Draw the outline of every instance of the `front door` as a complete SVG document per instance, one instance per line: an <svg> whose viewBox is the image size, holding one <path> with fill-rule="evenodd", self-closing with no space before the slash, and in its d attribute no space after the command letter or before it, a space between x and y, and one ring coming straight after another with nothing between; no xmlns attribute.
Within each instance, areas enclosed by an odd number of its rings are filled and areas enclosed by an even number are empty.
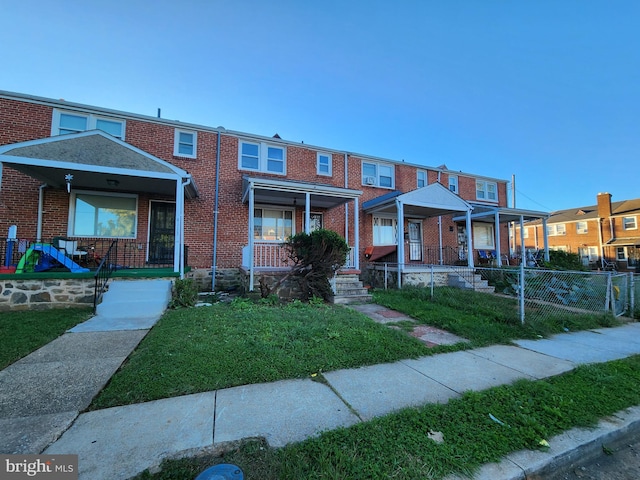
<svg viewBox="0 0 640 480"><path fill-rule="evenodd" d="M150 217L149 259L149 263L156 264L173 264L174 256L175 232L175 203L167 202L151 202Z"/></svg>
<svg viewBox="0 0 640 480"><path fill-rule="evenodd" d="M421 224L420 222L416 222L408 221L409 243L409 261L422 261L422 245Z"/></svg>

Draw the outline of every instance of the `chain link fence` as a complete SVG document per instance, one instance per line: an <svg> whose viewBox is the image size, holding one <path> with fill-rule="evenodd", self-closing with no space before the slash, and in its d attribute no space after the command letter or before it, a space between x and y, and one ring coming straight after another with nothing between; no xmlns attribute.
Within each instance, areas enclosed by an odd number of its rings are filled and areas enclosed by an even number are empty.
<svg viewBox="0 0 640 480"><path fill-rule="evenodd" d="M406 265L403 269L400 286L414 286L430 289L432 299L448 301L459 297L457 290L461 289L476 292L464 300L471 302L486 302L486 295L498 296L513 303L513 315L522 322L547 317L555 317L572 314L584 315L607 314L640 318L640 306L636 304L640 298L640 275L630 273L565 271L512 267L478 267L474 268L431 265L413 266ZM369 284L375 288L398 288L398 264L380 264L369 271Z"/></svg>

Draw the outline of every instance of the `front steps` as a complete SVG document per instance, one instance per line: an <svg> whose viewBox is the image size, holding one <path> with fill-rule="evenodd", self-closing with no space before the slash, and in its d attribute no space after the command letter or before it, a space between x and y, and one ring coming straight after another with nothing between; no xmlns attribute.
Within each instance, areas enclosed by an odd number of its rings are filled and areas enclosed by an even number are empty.
<svg viewBox="0 0 640 480"><path fill-rule="evenodd" d="M158 279L156 280L113 280L109 282L108 289L103 296L103 300L96 308L96 315L114 318L137 318L158 317L163 314L171 299L172 281Z"/></svg>
<svg viewBox="0 0 640 480"><path fill-rule="evenodd" d="M369 303L372 301L372 297L359 279L358 274L352 273L347 274L337 274L331 282L335 293L332 299L332 303L336 304Z"/></svg>
<svg viewBox="0 0 640 480"><path fill-rule="evenodd" d="M449 286L465 290L473 290L477 292L488 293L495 293L495 288L488 285L486 280L482 279L481 275L470 272L457 272L448 274L448 284Z"/></svg>

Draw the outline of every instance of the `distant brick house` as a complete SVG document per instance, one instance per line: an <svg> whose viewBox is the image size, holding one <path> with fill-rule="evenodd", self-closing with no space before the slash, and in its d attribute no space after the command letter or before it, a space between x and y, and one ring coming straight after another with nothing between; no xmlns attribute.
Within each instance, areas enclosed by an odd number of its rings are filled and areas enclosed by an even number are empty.
<svg viewBox="0 0 640 480"><path fill-rule="evenodd" d="M584 265L597 269L614 267L621 270L635 270L640 268L640 231L637 226L640 215L640 199L635 199L612 202L610 193L598 193L596 205L579 207L552 212L546 222L546 229L548 236L549 248L578 254ZM524 226L525 246L532 249L542 248L543 228L541 221L532 221Z"/></svg>
<svg viewBox="0 0 640 480"><path fill-rule="evenodd" d="M441 264L473 265L480 259L479 252L491 252L500 264L509 252L508 222L543 218L547 214L507 208L507 180L449 170L446 166L429 167L280 139L175 121L22 94L0 91L0 156L2 180L0 186L0 233L16 224L19 238L45 242L60 236L82 243L97 239L116 239L151 265L164 262L182 275L185 265L218 279L227 274L246 276L252 289L257 272L286 269L280 245L289 235L321 227L334 230L346 239L352 251L344 268L357 273L366 262L386 260L400 265Z"/></svg>

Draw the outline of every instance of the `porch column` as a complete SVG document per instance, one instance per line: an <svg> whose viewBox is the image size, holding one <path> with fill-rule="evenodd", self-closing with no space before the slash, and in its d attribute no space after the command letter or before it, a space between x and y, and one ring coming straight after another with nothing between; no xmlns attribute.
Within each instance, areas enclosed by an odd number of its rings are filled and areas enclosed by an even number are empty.
<svg viewBox="0 0 640 480"><path fill-rule="evenodd" d="M519 222L520 228L521 260L521 264L523 264L527 267L526 260L527 262L524 235L524 226L523 215L520 215Z"/></svg>
<svg viewBox="0 0 640 480"><path fill-rule="evenodd" d="M473 252L472 233L471 210L467 210L466 215L466 228L468 252L467 251L468 263L468 268L474 268Z"/></svg>
<svg viewBox="0 0 640 480"><path fill-rule="evenodd" d="M543 233L544 253L544 258L546 262L549 262L549 247L548 240L547 223L547 219L543 217L542 222Z"/></svg>
<svg viewBox="0 0 640 480"><path fill-rule="evenodd" d="M174 243L174 272L180 272L180 278L182 278L184 273L183 265L181 263L181 256L180 252L183 247L183 228L184 206L184 187L182 183L182 178L178 177L176 180L176 213L175 230L174 234L175 238Z"/></svg>
<svg viewBox="0 0 640 480"><path fill-rule="evenodd" d="M310 192L306 191L308 192L305 192L305 208L304 229L306 234L308 235L311 233L310 226Z"/></svg>
<svg viewBox="0 0 640 480"><path fill-rule="evenodd" d="M255 256L254 247L254 192L253 183L250 183L249 188L249 199L248 206L249 212L248 219L249 217L248 226L248 245L249 279L249 291L253 291L254 281L254 254Z"/></svg>
<svg viewBox="0 0 640 480"><path fill-rule="evenodd" d="M358 198L354 198L354 257L353 261L354 263L354 268L359 271L359 202ZM348 243L348 236L347 238L347 245Z"/></svg>
<svg viewBox="0 0 640 480"><path fill-rule="evenodd" d="M404 269L404 227L403 220L404 216L403 211L403 204L400 200L396 199L397 217L397 245L398 267L398 277L397 281L398 285L398 289L402 287L402 273Z"/></svg>
<svg viewBox="0 0 640 480"><path fill-rule="evenodd" d="M499 218L499 214L497 211L494 215L494 221L495 239L496 247L497 265L498 267L502 266L501 257L501 249L500 251L501 240L500 225Z"/></svg>

